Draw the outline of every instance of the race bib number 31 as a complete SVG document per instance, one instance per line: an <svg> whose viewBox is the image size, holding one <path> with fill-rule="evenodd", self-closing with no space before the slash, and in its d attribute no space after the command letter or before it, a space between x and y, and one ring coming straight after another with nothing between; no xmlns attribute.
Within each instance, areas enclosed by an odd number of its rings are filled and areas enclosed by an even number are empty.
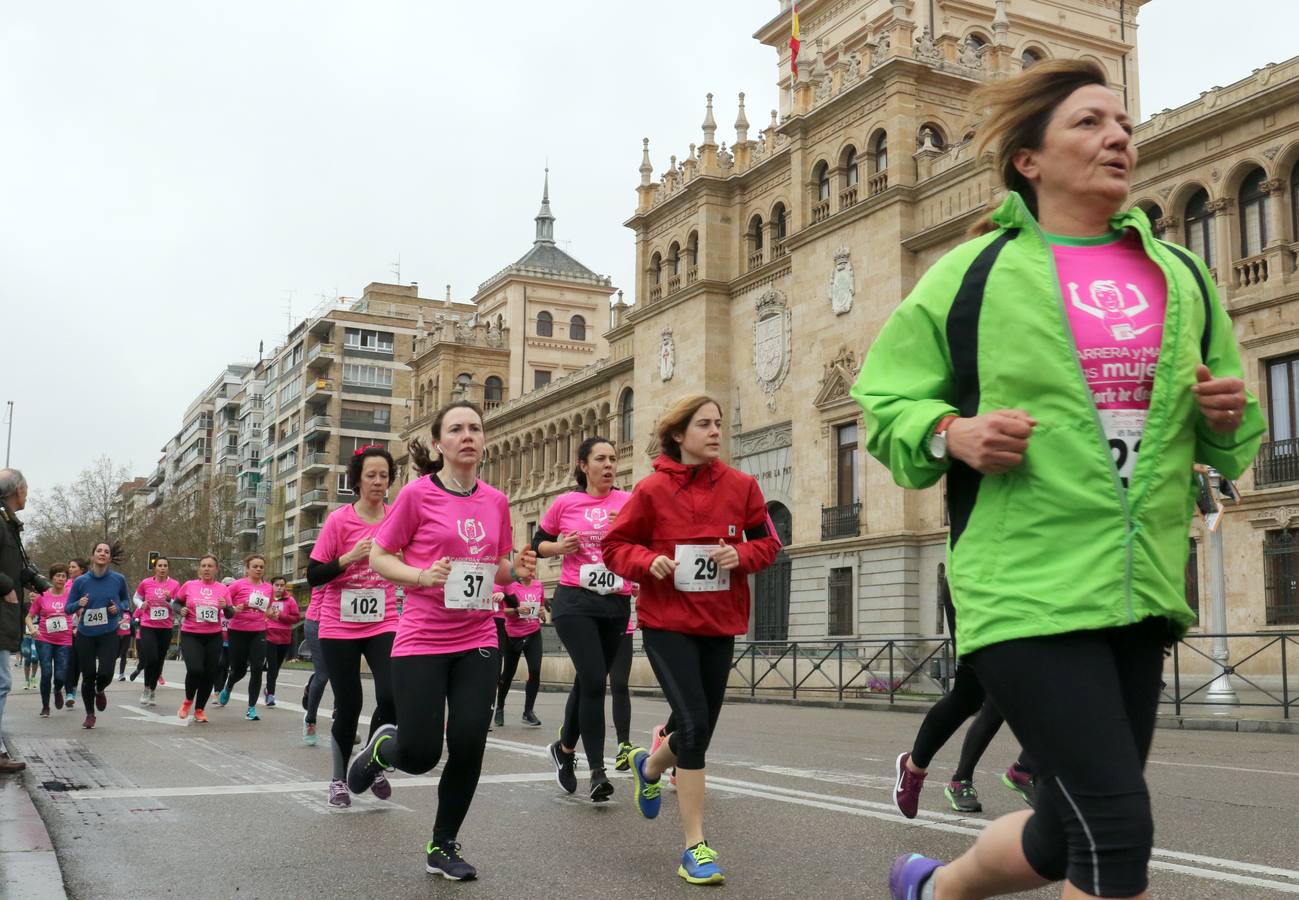
<svg viewBox="0 0 1299 900"><path fill-rule="evenodd" d="M106 608L88 608L84 610L82 617L82 625L86 627L102 626L108 624L108 612Z"/></svg>
<svg viewBox="0 0 1299 900"><path fill-rule="evenodd" d="M375 623L383 621L386 607L386 595L383 589L374 588L370 589L350 589L341 591L340 621L348 623Z"/></svg>
<svg viewBox="0 0 1299 900"><path fill-rule="evenodd" d="M730 590L730 571L723 568L711 558L711 554L717 549L717 545L676 545L675 550L675 558L677 565L674 575L674 585L677 590L684 592L708 592Z"/></svg>
<svg viewBox="0 0 1299 900"><path fill-rule="evenodd" d="M491 610L495 607L491 599L494 588L494 578L498 567L496 563L460 560L452 561L451 571L444 589L444 604L449 609Z"/></svg>
<svg viewBox="0 0 1299 900"><path fill-rule="evenodd" d="M52 634L66 632L68 628L67 619L65 616L50 616L45 619L45 628L47 633Z"/></svg>
<svg viewBox="0 0 1299 900"><path fill-rule="evenodd" d="M583 588L600 595L626 592L623 579L610 571L601 564L587 564L581 566L579 572L580 583Z"/></svg>

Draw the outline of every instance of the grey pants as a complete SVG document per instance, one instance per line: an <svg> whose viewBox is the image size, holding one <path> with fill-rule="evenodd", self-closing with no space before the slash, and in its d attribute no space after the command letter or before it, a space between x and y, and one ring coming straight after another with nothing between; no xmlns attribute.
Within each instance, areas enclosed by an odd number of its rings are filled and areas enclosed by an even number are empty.
<svg viewBox="0 0 1299 900"><path fill-rule="evenodd" d="M319 622L307 619L304 624L304 633L311 655L314 670L306 688L305 723L315 724L317 711L328 681L328 673L319 636Z"/></svg>

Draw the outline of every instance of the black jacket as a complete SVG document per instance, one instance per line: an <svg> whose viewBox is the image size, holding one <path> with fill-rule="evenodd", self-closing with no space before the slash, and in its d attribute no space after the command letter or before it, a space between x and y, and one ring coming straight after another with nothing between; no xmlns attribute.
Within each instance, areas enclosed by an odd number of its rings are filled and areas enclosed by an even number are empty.
<svg viewBox="0 0 1299 900"><path fill-rule="evenodd" d="M10 510L0 502L0 651L18 652L21 647L24 611L26 607L23 587L30 582L30 577L24 571L24 556L21 544L21 524ZM19 602L15 604L8 603L1 599L12 590L17 593Z"/></svg>

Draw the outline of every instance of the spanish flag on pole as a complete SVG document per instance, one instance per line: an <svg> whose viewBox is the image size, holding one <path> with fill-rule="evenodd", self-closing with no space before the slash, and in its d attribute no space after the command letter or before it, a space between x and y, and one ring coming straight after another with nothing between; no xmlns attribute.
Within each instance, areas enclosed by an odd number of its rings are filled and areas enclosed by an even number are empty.
<svg viewBox="0 0 1299 900"><path fill-rule="evenodd" d="M800 30L797 4L795 1L792 5L793 12L792 19L792 30L789 44L791 51L791 71L793 76L796 77L798 73L798 67L797 62L800 45Z"/></svg>

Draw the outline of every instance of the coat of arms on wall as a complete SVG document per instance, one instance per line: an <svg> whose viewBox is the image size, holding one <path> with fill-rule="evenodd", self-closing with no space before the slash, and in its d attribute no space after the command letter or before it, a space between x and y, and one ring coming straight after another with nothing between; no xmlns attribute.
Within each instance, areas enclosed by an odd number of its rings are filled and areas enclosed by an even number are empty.
<svg viewBox="0 0 1299 900"><path fill-rule="evenodd" d="M854 282L854 272L850 259L850 251L846 246L842 246L834 253L834 267L831 274L829 294L835 315L842 315L848 313L852 308L855 291Z"/></svg>
<svg viewBox="0 0 1299 900"><path fill-rule="evenodd" d="M756 319L754 325L754 369L758 384L768 396L767 403L769 409L775 409L775 394L787 376L790 367L792 318L784 293L771 288L759 297L756 304Z"/></svg>

